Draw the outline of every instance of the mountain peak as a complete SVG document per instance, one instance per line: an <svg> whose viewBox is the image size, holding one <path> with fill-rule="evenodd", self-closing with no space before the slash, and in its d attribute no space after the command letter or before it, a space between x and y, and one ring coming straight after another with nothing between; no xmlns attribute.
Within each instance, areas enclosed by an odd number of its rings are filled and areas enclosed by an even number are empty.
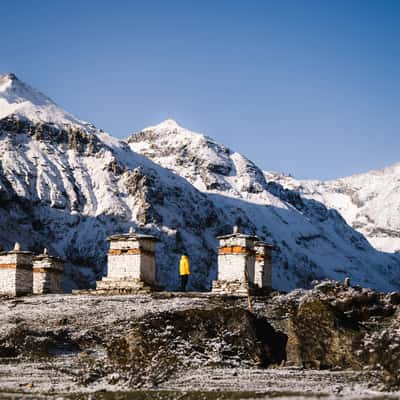
<svg viewBox="0 0 400 400"><path fill-rule="evenodd" d="M128 138L128 142L133 141L137 141L138 135L141 137L144 135L156 135L162 137L169 137L181 140L194 140L205 137L204 135L191 131L185 128L178 124L178 122L172 119L167 119L156 125L147 127L141 130L140 132L134 133Z"/></svg>
<svg viewBox="0 0 400 400"><path fill-rule="evenodd" d="M184 128L178 124L178 122L173 119L167 119L154 126L150 126L144 129L146 132L146 130L150 130L160 132L170 133L179 131L184 130Z"/></svg>
<svg viewBox="0 0 400 400"><path fill-rule="evenodd" d="M18 80L17 76L13 73L6 73L8 74L0 75L0 93L4 93L6 90L11 88L15 81L19 81Z"/></svg>
<svg viewBox="0 0 400 400"><path fill-rule="evenodd" d="M158 135L165 136L165 135L175 137L179 136L180 140L185 138L188 140L192 140L204 138L204 135L187 129L183 127L176 121L172 119L167 119L156 125L147 127L141 131L145 133L152 132ZM132 135L135 136L135 134Z"/></svg>
<svg viewBox="0 0 400 400"><path fill-rule="evenodd" d="M180 128L181 126L173 119L166 119L157 125L157 127L174 128Z"/></svg>
<svg viewBox="0 0 400 400"><path fill-rule="evenodd" d="M11 115L16 115L27 119L35 123L40 122L55 124L59 126L66 125L73 125L86 126L87 124L79 120L64 110L60 107L48 97L39 91L30 86L21 80L13 73L8 73L0 76L0 119L4 118Z"/></svg>
<svg viewBox="0 0 400 400"><path fill-rule="evenodd" d="M8 105L25 103L26 102L32 103L33 105L40 106L46 105L55 104L52 100L37 90L31 87L19 79L17 77L14 73L10 73L0 76L0 100L8 103ZM4 104L3 107L0 107L0 114L4 108Z"/></svg>
<svg viewBox="0 0 400 400"><path fill-rule="evenodd" d="M3 81L13 81L18 80L17 76L13 73L12 72L2 75L0 75L0 82Z"/></svg>

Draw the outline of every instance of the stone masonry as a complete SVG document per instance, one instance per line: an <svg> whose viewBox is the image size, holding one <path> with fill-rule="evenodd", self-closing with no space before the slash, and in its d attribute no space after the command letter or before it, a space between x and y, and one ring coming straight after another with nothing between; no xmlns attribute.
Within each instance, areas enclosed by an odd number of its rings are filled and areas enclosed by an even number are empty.
<svg viewBox="0 0 400 400"><path fill-rule="evenodd" d="M32 253L28 251L22 251L19 243L16 243L13 250L8 252L0 252L0 295L16 296L30 294L32 293L33 285L32 257Z"/></svg>
<svg viewBox="0 0 400 400"><path fill-rule="evenodd" d="M38 255L33 258L33 294L58 293L63 293L63 262L58 257L50 256L46 248L42 254Z"/></svg>
<svg viewBox="0 0 400 400"><path fill-rule="evenodd" d="M272 247L266 243L260 242L257 236L241 234L236 226L232 234L218 237L219 241L218 262L218 273L217 280L212 283L212 291L215 293L237 295L247 295L248 292L254 292L260 289L265 290L271 289L271 251Z"/></svg>
<svg viewBox="0 0 400 400"><path fill-rule="evenodd" d="M107 276L96 283L96 292L125 293L148 290L157 286L156 272L155 245L158 239L153 236L148 235L138 234L132 228L128 234L111 235L108 239L110 246L108 254L108 269Z"/></svg>

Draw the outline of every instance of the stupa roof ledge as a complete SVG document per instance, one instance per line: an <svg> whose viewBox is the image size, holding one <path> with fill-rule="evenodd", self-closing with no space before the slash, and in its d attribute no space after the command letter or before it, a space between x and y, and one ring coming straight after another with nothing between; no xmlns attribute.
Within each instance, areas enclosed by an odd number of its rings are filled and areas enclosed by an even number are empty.
<svg viewBox="0 0 400 400"><path fill-rule="evenodd" d="M230 234L218 236L217 237L218 240L231 238L234 237L241 238L245 238L249 239L256 240L258 241L259 239L257 236L244 234L238 233L232 233Z"/></svg>
<svg viewBox="0 0 400 400"><path fill-rule="evenodd" d="M115 234L108 237L107 237L106 241L119 241L138 240L149 240L158 241L160 240L156 237L151 235L133 233L127 233L123 234Z"/></svg>
<svg viewBox="0 0 400 400"><path fill-rule="evenodd" d="M263 241L257 241L255 244L255 246L260 246L273 248L275 246L271 244Z"/></svg>
<svg viewBox="0 0 400 400"><path fill-rule="evenodd" d="M12 250L8 251L2 251L1 250L0 255L17 254L24 254L28 255L33 254L31 251L15 250Z"/></svg>
<svg viewBox="0 0 400 400"><path fill-rule="evenodd" d="M60 258L60 257L52 255L46 254L39 254L35 256L34 255L33 260L38 260L47 259L56 261L64 263L66 262Z"/></svg>

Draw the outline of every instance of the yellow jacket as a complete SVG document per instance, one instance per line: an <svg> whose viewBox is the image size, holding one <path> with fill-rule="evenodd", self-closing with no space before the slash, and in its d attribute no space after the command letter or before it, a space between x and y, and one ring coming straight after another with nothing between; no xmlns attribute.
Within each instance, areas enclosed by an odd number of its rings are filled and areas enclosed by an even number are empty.
<svg viewBox="0 0 400 400"><path fill-rule="evenodd" d="M190 275L190 264L189 259L186 255L182 255L180 262L179 269L180 275Z"/></svg>

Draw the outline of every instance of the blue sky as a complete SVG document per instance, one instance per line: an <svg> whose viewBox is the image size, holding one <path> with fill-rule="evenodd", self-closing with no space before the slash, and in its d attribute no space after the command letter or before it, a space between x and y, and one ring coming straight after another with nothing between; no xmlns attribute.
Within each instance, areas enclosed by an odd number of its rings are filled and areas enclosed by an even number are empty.
<svg viewBox="0 0 400 400"><path fill-rule="evenodd" d="M77 1L16 0L1 3L0 46L0 73L15 72L20 78L48 95L67 110L118 137L126 137L129 133L171 117L187 128L205 133L251 159L264 169L285 172L300 178L328 179L383 167L400 161L400 1L380 0L345 1L303 0L261 1L215 0Z"/></svg>

